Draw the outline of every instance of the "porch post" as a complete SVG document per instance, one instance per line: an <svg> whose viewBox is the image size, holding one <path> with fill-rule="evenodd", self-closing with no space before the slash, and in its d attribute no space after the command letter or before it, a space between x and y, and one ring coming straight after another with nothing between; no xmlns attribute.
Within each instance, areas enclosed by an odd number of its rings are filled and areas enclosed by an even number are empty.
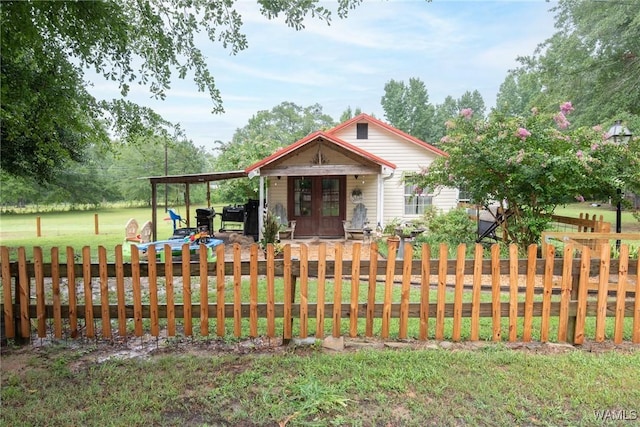
<svg viewBox="0 0 640 427"><path fill-rule="evenodd" d="M384 194L384 182L381 171L377 175L377 211L376 228L378 223L384 228L383 219Z"/></svg>
<svg viewBox="0 0 640 427"><path fill-rule="evenodd" d="M258 229L258 241L262 240L263 236L264 218L264 212L265 202L264 204L265 197L264 184L265 186L264 176L260 174L259 181L259 196Z"/></svg>

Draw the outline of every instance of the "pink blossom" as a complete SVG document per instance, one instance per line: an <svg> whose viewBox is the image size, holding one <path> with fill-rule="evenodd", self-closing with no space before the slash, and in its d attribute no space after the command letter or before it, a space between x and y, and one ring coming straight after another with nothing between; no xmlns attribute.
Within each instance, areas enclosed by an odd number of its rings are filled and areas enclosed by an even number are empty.
<svg viewBox="0 0 640 427"><path fill-rule="evenodd" d="M516 135L524 141L528 136L531 136L531 133L526 129L521 127L519 128L518 129Z"/></svg>
<svg viewBox="0 0 640 427"><path fill-rule="evenodd" d="M460 111L460 115L464 117L466 120L470 119L473 114L473 110L470 108L465 108Z"/></svg>
<svg viewBox="0 0 640 427"><path fill-rule="evenodd" d="M566 129L570 124L571 123L567 120L565 115L561 112L554 116L554 120L559 128L562 129Z"/></svg>
<svg viewBox="0 0 640 427"><path fill-rule="evenodd" d="M599 148L599 144L595 143L594 142L591 146L591 150L594 151L595 151Z"/></svg>
<svg viewBox="0 0 640 427"><path fill-rule="evenodd" d="M595 125L597 126L593 126L592 130L596 132L601 132L603 130L601 125Z"/></svg>
<svg viewBox="0 0 640 427"><path fill-rule="evenodd" d="M585 200L583 196L582 195L579 195L575 196L575 197L578 202L584 202Z"/></svg>
<svg viewBox="0 0 640 427"><path fill-rule="evenodd" d="M440 139L441 144L442 143L445 144L451 142L451 140L449 136L445 136Z"/></svg>
<svg viewBox="0 0 640 427"><path fill-rule="evenodd" d="M578 150L576 153L576 156L579 158L577 159L582 159L584 155L582 150Z"/></svg>
<svg viewBox="0 0 640 427"><path fill-rule="evenodd" d="M560 109L563 114L568 114L575 109L573 107L571 102L568 101L560 105Z"/></svg>

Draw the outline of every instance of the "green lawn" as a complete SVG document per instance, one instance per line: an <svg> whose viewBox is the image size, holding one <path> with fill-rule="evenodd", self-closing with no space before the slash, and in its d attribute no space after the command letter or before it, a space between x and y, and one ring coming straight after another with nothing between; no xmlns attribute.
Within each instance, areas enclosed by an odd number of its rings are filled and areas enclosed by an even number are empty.
<svg viewBox="0 0 640 427"><path fill-rule="evenodd" d="M162 349L147 356L132 359L110 358L90 344L71 349L48 347L28 351L14 350L3 353L0 424L8 426L69 426L74 425L97 426L398 426L518 426L560 426L637 425L640 414L640 351L595 353L568 349L545 351L510 350L501 345L488 344L475 350L411 349L365 349L340 353L323 351L317 348L276 348L254 352L217 352L215 343L196 342Z"/></svg>
<svg viewBox="0 0 640 427"><path fill-rule="evenodd" d="M0 244L11 248L26 247L27 258L32 258L32 246L39 246L43 248L46 263L49 260L50 248L72 246L77 253L85 246L92 247L92 258L97 258L97 247L102 246L108 249L109 260L113 262L113 248L124 241L125 225L130 218L135 218L140 225L151 218L151 208L109 208L91 211L57 212L4 214L0 214ZM577 217L581 212L590 214L603 215L605 220L612 222L612 229L615 229L615 211L607 205L593 207L587 202L570 205L556 210L558 215ZM157 230L159 239L169 238L172 233L172 222L164 219L169 215L159 208L157 214L158 221ZM640 223L626 210L623 214L622 231L627 232L640 232ZM195 209L200 206L191 206L192 224L195 224ZM37 220L39 216L41 227L41 237L37 237ZM214 229L220 228L220 216L215 216ZM99 234L95 235L95 217L97 213ZM186 211L184 207L178 207L177 211L184 217ZM216 212L222 212L222 205L215 205Z"/></svg>
<svg viewBox="0 0 640 427"><path fill-rule="evenodd" d="M91 211L56 212L13 214L0 214L0 244L12 248L25 247L28 259L32 257L32 248L37 245L43 248L45 260L50 260L50 248L72 246L77 254L85 246L90 246L92 250L92 258L97 258L97 248L104 245L110 256L109 260L113 262L113 248L117 245L123 243L125 235L125 225L130 218L135 218L141 227L145 221L150 221L152 216L151 208L110 208ZM166 219L169 215L162 209L158 209L157 214L158 221L157 229L158 239L167 239L173 234L172 222ZM192 206L190 210L191 216L191 225L195 226L195 209L200 206ZM214 220L214 229L220 228L220 217L216 216ZM37 217L40 217L41 237L37 236ZM184 217L187 210L183 207L175 210ZM95 235L95 218L97 214L99 234ZM217 212L222 212L222 206L213 206Z"/></svg>
<svg viewBox="0 0 640 427"><path fill-rule="evenodd" d="M599 206L591 206L591 202L585 202L581 203L577 203L557 208L555 214L563 216L578 218L581 213L589 215L590 218L595 214L598 219L602 214L604 222L611 222L611 231L615 231L616 223L616 209L608 204L602 204ZM640 222L634 218L631 211L623 209L622 212L622 220L621 224L622 232L640 232Z"/></svg>

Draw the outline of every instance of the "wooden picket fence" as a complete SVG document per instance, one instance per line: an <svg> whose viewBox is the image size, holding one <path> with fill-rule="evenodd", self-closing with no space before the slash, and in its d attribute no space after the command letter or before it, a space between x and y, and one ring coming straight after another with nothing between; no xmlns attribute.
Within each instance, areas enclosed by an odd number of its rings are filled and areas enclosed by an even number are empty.
<svg viewBox="0 0 640 427"><path fill-rule="evenodd" d="M107 249L99 246L97 262L92 262L90 247L85 247L77 259L72 247L66 249L66 262L60 262L60 249L51 249L51 263L44 263L42 248L34 247L32 263L26 259L24 247L17 250L17 262L11 262L9 247L0 247L4 332L6 338L101 338L155 336L191 336L280 337L323 337L325 332L337 337L341 335L405 339L527 341L533 340L583 343L584 339L640 342L640 261L629 258L629 245L622 244L619 259L611 260L609 243L604 244L595 258L587 245L577 257L572 244L566 244L560 257L549 244L539 259L537 245L529 247L526 259L519 258L516 246L510 246L508 259L501 259L499 244L487 250L477 243L473 258L465 259L466 245L458 246L456 259L447 259L448 249L445 243L435 248L422 244L420 258L413 260L413 246L406 244L403 260L396 259L397 247L391 243L386 260L379 256L376 242L366 245L354 243L350 257L345 257L343 245L337 244L329 258L326 243L319 243L317 259L309 259L307 246L301 243L298 257L292 257L291 246L285 245L282 259L275 259L274 246L269 246L263 261L258 245L250 247L250 260L242 260L242 247L233 244L233 261L225 261L225 245L216 247L217 261L208 263L205 250L200 253L199 260L192 261L186 245L180 261L168 256L164 263L157 260L153 245L144 260L134 246L130 262L124 262L120 245L114 248L115 262L107 263ZM369 259L361 259L364 250L369 250ZM596 289L587 285L596 278Z"/></svg>

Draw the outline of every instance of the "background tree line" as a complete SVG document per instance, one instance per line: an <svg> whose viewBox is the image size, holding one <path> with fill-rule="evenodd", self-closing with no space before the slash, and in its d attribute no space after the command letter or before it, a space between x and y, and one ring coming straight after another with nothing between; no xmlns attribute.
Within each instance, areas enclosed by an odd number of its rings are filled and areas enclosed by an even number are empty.
<svg viewBox="0 0 640 427"><path fill-rule="evenodd" d="M259 111L227 141L218 141L215 154L195 146L171 123L149 110L130 103L126 98L131 83L144 84L154 96L163 98L176 71L181 79L191 72L198 90L210 93L213 112L223 112L221 99L193 35L205 29L212 43L221 43L234 53L246 48L240 15L226 2L158 1L147 4L123 1L101 2L2 2L0 11L2 92L1 116L0 197L1 204L40 203L96 204L116 200L149 202L149 183L139 177L164 175L166 152L168 174L179 174L241 169L316 130L329 128L337 124L318 104L302 107L286 101L267 111ZM390 79L384 86L381 100L386 122L414 136L437 146L448 133L445 123L466 108L478 119L494 114L517 117L526 116L534 106L550 113L563 101L571 101L576 109L570 120L574 126L609 126L616 119L622 119L629 128L640 133L640 2L594 2L583 0L560 0L554 9L557 33L540 44L534 55L518 58L519 66L508 73L498 93L495 108L488 112L479 91L470 89L458 98L447 96L439 105L429 102L428 84L415 77L406 82ZM330 22L332 14L317 1L282 3L262 2L262 13L269 18L284 14L287 24L300 30L307 15ZM120 84L121 98L102 100L93 99L82 74L87 67ZM246 179L222 183L214 194L222 200L239 204L257 195L256 184ZM342 18L359 0L338 1L338 16ZM338 120L343 121L360 112L360 105L353 112L349 105ZM168 199L179 202L180 190L169 188ZM218 13L227 6L229 14Z"/></svg>

